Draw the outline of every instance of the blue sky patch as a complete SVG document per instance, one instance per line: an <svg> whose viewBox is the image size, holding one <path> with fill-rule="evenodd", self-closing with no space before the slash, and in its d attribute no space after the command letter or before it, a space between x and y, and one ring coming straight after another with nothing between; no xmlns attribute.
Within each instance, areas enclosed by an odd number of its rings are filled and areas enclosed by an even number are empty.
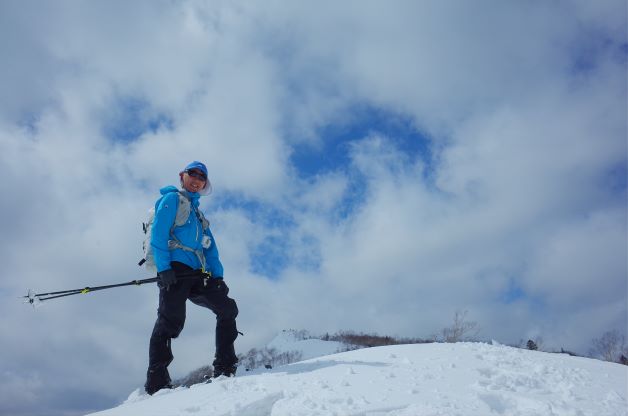
<svg viewBox="0 0 628 416"><path fill-rule="evenodd" d="M418 130L410 117L370 106L356 106L353 112L340 118L345 121L330 124L319 129L318 134L321 138L323 146L319 148L309 144L302 144L294 147L291 157L291 162L300 176L306 178L338 170L346 170L350 161L350 155L351 143L361 140L372 134L380 134L386 137L397 149L406 154L411 158L421 158L429 167L432 163L432 155L429 138Z"/></svg>
<svg viewBox="0 0 628 416"><path fill-rule="evenodd" d="M133 97L127 97L119 99L109 107L110 112L103 117L104 122L102 129L105 136L114 141L119 142L129 142L137 139L146 133L155 133L161 129L172 130L174 127L174 120L165 114L154 111L146 100Z"/></svg>
<svg viewBox="0 0 628 416"><path fill-rule="evenodd" d="M419 130L411 117L367 105L355 105L351 113L339 117L339 121L320 128L318 132L322 143L320 147L308 143L294 146L290 161L300 177L306 179L313 179L318 175L341 171L349 180L347 190L337 211L337 219L345 219L363 204L367 193L368 182L364 175L350 167L352 145L374 134L381 135L410 161L420 159L425 165L424 179L429 182L434 166L434 161L430 138Z"/></svg>
<svg viewBox="0 0 628 416"><path fill-rule="evenodd" d="M609 169L607 175L602 179L604 179L601 186L606 186L610 189L615 193L619 195L624 198L628 189L628 165L626 160L622 160L621 162Z"/></svg>
<svg viewBox="0 0 628 416"><path fill-rule="evenodd" d="M517 283L513 278L509 282L508 287L501 295L502 302L506 304L510 304L523 299L526 295L524 290Z"/></svg>
<svg viewBox="0 0 628 416"><path fill-rule="evenodd" d="M502 304L509 305L518 302L524 302L531 307L538 313L542 313L547 309L548 305L543 298L526 292L522 286L518 282L516 278L511 278L506 289L501 294L499 300Z"/></svg>
<svg viewBox="0 0 628 416"><path fill-rule="evenodd" d="M290 214L270 204L264 203L258 200L249 199L238 193L226 191L214 197L214 204L215 209L226 210L235 210L239 209L247 213L247 215L252 222L272 228L281 227L293 227L297 224Z"/></svg>
<svg viewBox="0 0 628 416"><path fill-rule="evenodd" d="M251 263L250 268L251 272L268 277L272 279L276 278L289 264L289 258L288 256L289 250L286 243L286 235L276 235L274 236L268 236L251 248Z"/></svg>
<svg viewBox="0 0 628 416"><path fill-rule="evenodd" d="M296 229L279 228L274 230L274 234L268 235L251 247L251 258L250 271L259 275L265 276L271 279L277 279L284 270L289 266L293 266L300 270L308 272L314 272L318 271L322 262L322 257L319 240L311 236L295 237Z"/></svg>
<svg viewBox="0 0 628 416"><path fill-rule="evenodd" d="M19 127L23 129L28 134L32 136L37 134L38 132L39 115L35 112L27 112L29 111L23 113L17 123Z"/></svg>
<svg viewBox="0 0 628 416"><path fill-rule="evenodd" d="M292 250L289 246L290 236L296 229L297 224L291 215L269 204L256 200L246 198L238 193L226 192L218 196L214 202L215 209L226 210L241 210L250 221L258 225L262 225L269 233L265 235L259 236L259 240L255 240L254 246L250 248L251 252L251 260L250 269L253 273L275 279L292 261L291 257Z"/></svg>

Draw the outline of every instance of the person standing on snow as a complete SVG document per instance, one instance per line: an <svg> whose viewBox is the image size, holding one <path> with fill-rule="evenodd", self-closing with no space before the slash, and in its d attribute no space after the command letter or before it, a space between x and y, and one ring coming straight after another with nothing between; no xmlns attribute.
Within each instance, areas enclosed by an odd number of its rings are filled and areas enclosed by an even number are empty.
<svg viewBox="0 0 628 416"><path fill-rule="evenodd" d="M216 349L213 364L215 377L222 375L235 376L237 359L233 343L238 335L236 320L238 309L235 301L228 296L229 290L223 279L223 267L220 261L216 244L207 221L198 208L200 196L208 194L211 189L206 166L202 162L194 161L186 166L180 173L181 191L172 185L160 189L162 196L156 203L150 241L158 276L159 296L158 316L150 339L149 360L145 390L151 395L163 388L172 388L167 366L173 361L171 340L178 337L184 326L187 299L216 313ZM187 211L181 209L180 204L186 204L186 199L189 203L189 216L183 225L175 226L176 215ZM185 279L176 277L185 273Z"/></svg>

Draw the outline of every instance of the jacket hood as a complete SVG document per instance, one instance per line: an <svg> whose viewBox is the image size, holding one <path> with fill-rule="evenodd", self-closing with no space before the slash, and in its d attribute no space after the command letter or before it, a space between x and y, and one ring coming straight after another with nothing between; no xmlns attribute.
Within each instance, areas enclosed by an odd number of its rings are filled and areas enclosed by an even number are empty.
<svg viewBox="0 0 628 416"><path fill-rule="evenodd" d="M172 192L177 192L180 190L174 186L170 185L169 185L160 189L160 193L163 195L165 195Z"/></svg>

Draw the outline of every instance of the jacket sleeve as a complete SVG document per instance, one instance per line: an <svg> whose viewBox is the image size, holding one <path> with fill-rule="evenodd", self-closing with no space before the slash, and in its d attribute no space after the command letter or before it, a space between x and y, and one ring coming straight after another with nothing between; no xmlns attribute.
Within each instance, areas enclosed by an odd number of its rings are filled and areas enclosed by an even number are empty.
<svg viewBox="0 0 628 416"><path fill-rule="evenodd" d="M152 226L151 244L153 251L156 266L158 273L171 268L171 254L168 248L168 242L170 239L170 232L174 224L178 207L178 196L176 192L165 194L156 206L154 221Z"/></svg>
<svg viewBox="0 0 628 416"><path fill-rule="evenodd" d="M213 277L224 277L224 270L221 262L219 258L218 248L217 247L216 242L209 228L204 232L211 238L211 243L210 247L204 250L204 254L206 263L206 267L211 273Z"/></svg>

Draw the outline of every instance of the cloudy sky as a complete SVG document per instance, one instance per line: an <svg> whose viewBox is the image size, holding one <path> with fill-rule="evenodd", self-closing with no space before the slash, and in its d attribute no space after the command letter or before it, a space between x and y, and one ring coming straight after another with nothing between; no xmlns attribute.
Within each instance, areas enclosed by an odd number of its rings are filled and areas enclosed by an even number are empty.
<svg viewBox="0 0 628 416"><path fill-rule="evenodd" d="M141 286L58 299L33 310L18 299L29 287L40 292L122 282L150 276L136 265L141 254L141 223L163 185L178 183L177 173L192 159L206 162L215 191L201 202L218 242L227 282L240 307L238 352L262 345L283 328L307 329L315 333L349 330L428 338L450 324L456 310L465 310L481 327L480 337L510 344L540 336L546 349L568 349L587 354L592 339L611 329L627 331L627 26L625 1L332 1L326 2L128 1L6 1L0 1L0 192L1 259L0 298L0 413L16 415L72 415L112 406L144 382L149 336L156 316L157 288ZM185 330L174 344L175 361L170 370L175 378L209 362L213 354L213 314L191 305Z"/></svg>

